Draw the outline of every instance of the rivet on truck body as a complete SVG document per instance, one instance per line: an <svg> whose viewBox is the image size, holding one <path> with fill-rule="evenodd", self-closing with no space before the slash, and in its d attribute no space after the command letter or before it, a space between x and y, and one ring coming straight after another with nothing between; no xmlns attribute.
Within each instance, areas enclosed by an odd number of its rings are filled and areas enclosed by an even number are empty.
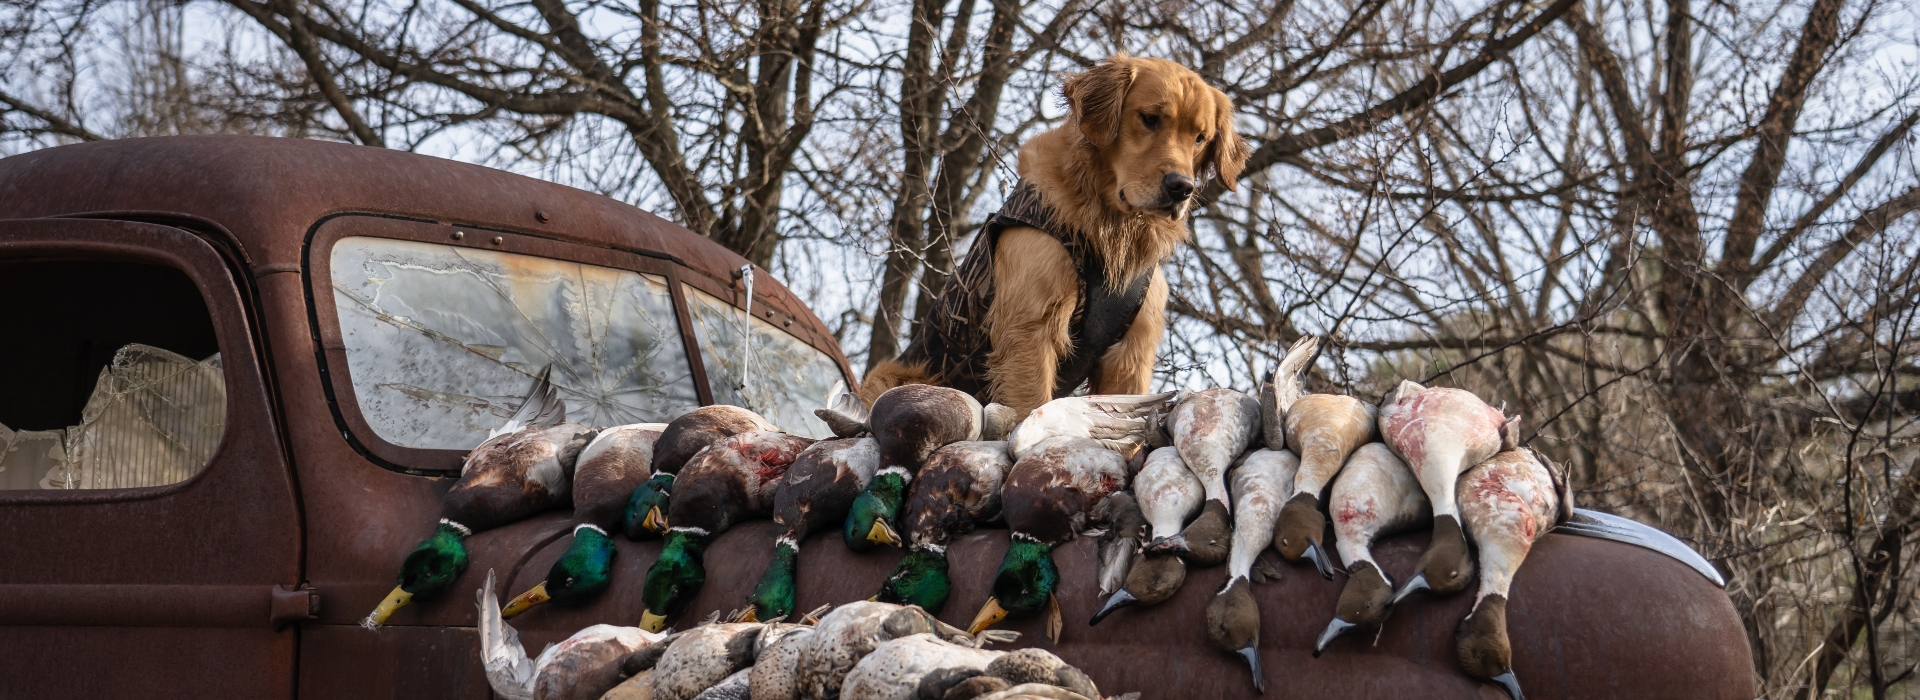
<svg viewBox="0 0 1920 700"><path fill-rule="evenodd" d="M496 245L501 245L504 241L504 237L497 236L492 239L492 243Z"/></svg>
<svg viewBox="0 0 1920 700"><path fill-rule="evenodd" d="M535 216L536 220L542 223L546 223L550 221L550 217L548 213L544 211L536 211Z"/></svg>
<svg viewBox="0 0 1920 700"><path fill-rule="evenodd" d="M451 235L452 240L462 240L464 237L464 233L460 231L454 231Z"/></svg>

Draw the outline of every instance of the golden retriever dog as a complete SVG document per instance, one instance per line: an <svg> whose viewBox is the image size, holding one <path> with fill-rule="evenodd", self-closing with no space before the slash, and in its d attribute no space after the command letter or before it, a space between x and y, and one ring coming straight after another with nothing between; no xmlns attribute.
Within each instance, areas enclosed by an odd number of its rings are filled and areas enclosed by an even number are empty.
<svg viewBox="0 0 1920 700"><path fill-rule="evenodd" d="M1234 130L1232 100L1187 68L1167 60L1119 56L1065 78L1061 92L1072 113L1067 123L1031 138L1018 152L1019 181L1002 209L985 226L935 303L937 311L898 358L877 364L862 383L861 396L869 403L888 388L911 383L943 384L1026 413L1089 382L1092 393L1145 393L1163 332L1168 286L1158 267L1190 234L1185 220L1206 177L1217 177L1230 190L1250 152Z"/></svg>

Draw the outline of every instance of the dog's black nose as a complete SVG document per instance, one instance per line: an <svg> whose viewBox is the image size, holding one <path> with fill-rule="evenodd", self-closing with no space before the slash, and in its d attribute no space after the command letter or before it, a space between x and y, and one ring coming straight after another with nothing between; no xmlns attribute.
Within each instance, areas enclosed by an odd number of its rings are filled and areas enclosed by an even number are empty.
<svg viewBox="0 0 1920 700"><path fill-rule="evenodd" d="M1195 183L1193 179L1185 175L1172 173L1165 176L1162 182L1163 192L1168 200L1177 202L1185 200L1192 196L1195 190Z"/></svg>

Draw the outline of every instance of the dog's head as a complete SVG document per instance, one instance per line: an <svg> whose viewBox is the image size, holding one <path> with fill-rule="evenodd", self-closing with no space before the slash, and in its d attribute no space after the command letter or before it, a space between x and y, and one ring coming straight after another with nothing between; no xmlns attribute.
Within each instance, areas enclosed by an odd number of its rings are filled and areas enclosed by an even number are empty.
<svg viewBox="0 0 1920 700"><path fill-rule="evenodd" d="M1110 168L1113 186L1103 193L1108 205L1122 212L1155 215L1177 220L1187 214L1203 179L1218 176L1231 191L1250 151L1234 130L1232 101L1223 92L1206 84L1197 73L1176 63L1158 59L1117 56L1064 80L1063 93L1078 129L1097 154L1095 166Z"/></svg>

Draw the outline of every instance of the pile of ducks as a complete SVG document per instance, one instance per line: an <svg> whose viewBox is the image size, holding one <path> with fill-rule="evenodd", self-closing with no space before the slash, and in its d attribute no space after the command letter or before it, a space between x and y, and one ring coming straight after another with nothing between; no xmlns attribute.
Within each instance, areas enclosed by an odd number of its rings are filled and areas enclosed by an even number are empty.
<svg viewBox="0 0 1920 700"><path fill-rule="evenodd" d="M731 406L702 407L668 423L592 429L569 422L544 370L508 423L468 455L459 480L444 498L441 524L403 562L397 587L363 623L375 629L400 607L447 590L466 567L465 536L569 504L576 516L572 542L541 583L499 607L490 580L480 596L483 656L496 691L505 697L814 698L1100 698L1089 679L1044 652L983 650L1005 618L1043 616L1054 643L1063 633L1052 549L1081 535L1099 534L1101 606L1090 625L1126 608L1155 605L1174 596L1192 567L1227 566L1227 578L1207 607L1205 626L1214 645L1245 660L1260 691L1258 602L1250 589L1280 572L1261 558L1268 549L1331 580L1340 565L1349 575L1315 655L1349 632L1379 630L1392 607L1417 594L1448 596L1479 582L1473 607L1456 634L1459 660L1467 674L1500 684L1520 700L1504 623L1507 592L1533 541L1572 514L1567 486L1544 456L1517 444L1518 422L1469 392L1403 382L1376 405L1345 395L1306 393L1303 379L1318 354L1316 337L1295 342L1257 397L1231 390L1061 398L1024 415L955 390L925 385L896 386L867 406L844 392L816 412L837 437L817 441L784 433L751 411ZM639 628L597 625L529 660L505 621L544 603L579 606L610 587L616 529L631 540L663 538L662 552L645 577ZM908 551L870 599L792 622L801 542L836 525L853 551L895 546ZM726 620L668 634L705 583L704 553L715 537L737 522L770 517L781 529L773 556L752 595ZM952 591L945 548L956 538L987 522L1011 530L1007 551L968 630L947 627L934 618ZM1430 524L1434 535L1418 565L1397 588L1369 552L1376 538ZM1044 665L1066 676L994 670L996 665Z"/></svg>

